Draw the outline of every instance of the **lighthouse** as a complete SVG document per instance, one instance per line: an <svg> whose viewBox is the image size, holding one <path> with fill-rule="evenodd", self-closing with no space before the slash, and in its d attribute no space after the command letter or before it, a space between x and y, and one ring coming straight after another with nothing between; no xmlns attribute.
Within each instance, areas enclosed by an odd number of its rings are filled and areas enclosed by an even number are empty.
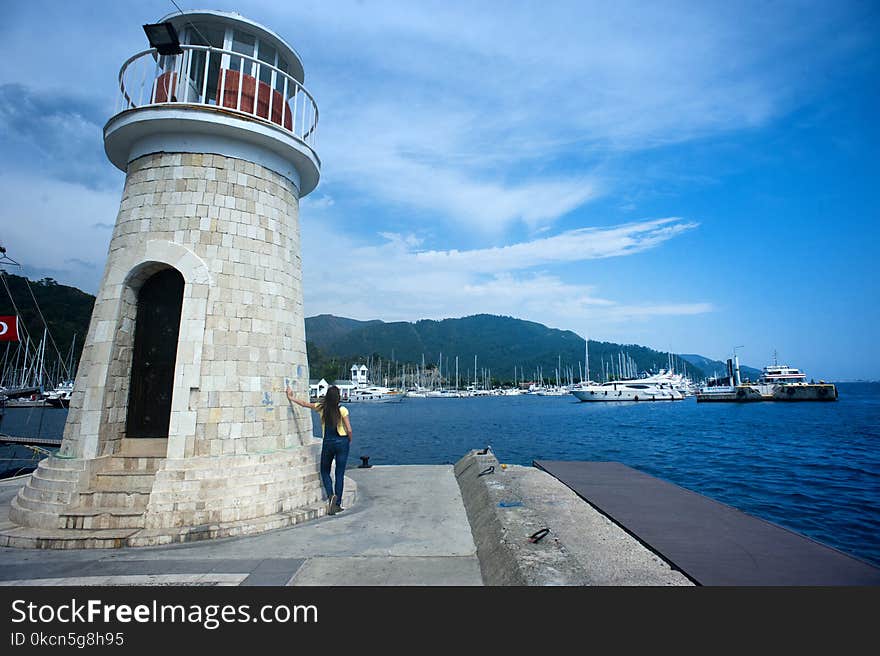
<svg viewBox="0 0 880 656"><path fill-rule="evenodd" d="M59 452L43 461L13 502L9 518L19 526L0 535L0 544L70 548L150 545L251 533L288 525L324 514L317 464L320 444L312 438L311 415L286 400L286 384L308 399L308 368L305 343L298 202L318 185L321 165L316 149L318 107L304 84L304 69L298 53L276 32L237 14L215 11L189 11L172 14L145 28L151 46L125 60L118 75L118 109L103 128L108 160L127 175Z"/></svg>

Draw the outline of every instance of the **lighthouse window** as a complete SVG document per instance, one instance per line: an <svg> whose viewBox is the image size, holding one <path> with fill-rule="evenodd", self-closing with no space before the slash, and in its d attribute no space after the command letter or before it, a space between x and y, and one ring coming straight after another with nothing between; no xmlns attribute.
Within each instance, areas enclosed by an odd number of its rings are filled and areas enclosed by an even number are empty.
<svg viewBox="0 0 880 656"><path fill-rule="evenodd" d="M275 48L261 41L259 45L258 58L259 60L273 66L275 65L276 55L277 54ZM271 85L273 70L267 67L261 66L260 68L259 79L263 82Z"/></svg>
<svg viewBox="0 0 880 656"><path fill-rule="evenodd" d="M213 28L205 24L194 25L192 30L189 30L189 42L194 45L198 45L209 46L217 48L223 48L224 44L225 31L222 29Z"/></svg>
<svg viewBox="0 0 880 656"><path fill-rule="evenodd" d="M281 75L276 75L275 85L275 89L283 94L284 90L285 78ZM278 59L277 68L285 73L289 72L288 62L280 57ZM288 95L293 92L289 88Z"/></svg>
<svg viewBox="0 0 880 656"><path fill-rule="evenodd" d="M233 33L233 38L231 50L234 52L239 53L253 57L255 50L256 40L254 36L235 30ZM231 57L230 62L230 69L238 71L242 69L245 74L251 74L251 61L240 58Z"/></svg>
<svg viewBox="0 0 880 656"><path fill-rule="evenodd" d="M204 70L205 62L209 61L209 66L205 96L207 102L214 103L216 99L221 58L219 54L213 53L209 55L204 51L194 51L192 55L192 63L190 76L196 88L201 92L201 88L204 77ZM224 44L224 30L212 28L201 24L189 31L190 44L207 46L222 49Z"/></svg>

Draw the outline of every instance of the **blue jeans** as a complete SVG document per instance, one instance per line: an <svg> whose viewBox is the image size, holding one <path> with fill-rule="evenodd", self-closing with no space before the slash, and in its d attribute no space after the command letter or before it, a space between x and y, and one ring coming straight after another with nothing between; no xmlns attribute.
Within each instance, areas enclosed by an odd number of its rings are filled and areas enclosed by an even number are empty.
<svg viewBox="0 0 880 656"><path fill-rule="evenodd" d="M335 492L338 504L341 505L343 493L344 475L350 448L350 441L348 437L328 434L324 436L321 454L320 474L328 499L334 494L333 483L330 476L331 464L335 458L336 463L335 472Z"/></svg>

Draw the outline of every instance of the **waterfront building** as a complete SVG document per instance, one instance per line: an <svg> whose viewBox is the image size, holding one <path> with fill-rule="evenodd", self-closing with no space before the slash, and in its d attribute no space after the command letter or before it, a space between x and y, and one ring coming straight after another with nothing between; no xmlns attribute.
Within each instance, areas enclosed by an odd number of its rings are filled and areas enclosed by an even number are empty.
<svg viewBox="0 0 880 656"><path fill-rule="evenodd" d="M325 396L328 388L332 385L337 386L340 390L341 399L347 400L351 391L358 387L350 381L338 379L331 383L322 378L319 380L312 380L309 384L310 389L309 393L311 398L315 399Z"/></svg>

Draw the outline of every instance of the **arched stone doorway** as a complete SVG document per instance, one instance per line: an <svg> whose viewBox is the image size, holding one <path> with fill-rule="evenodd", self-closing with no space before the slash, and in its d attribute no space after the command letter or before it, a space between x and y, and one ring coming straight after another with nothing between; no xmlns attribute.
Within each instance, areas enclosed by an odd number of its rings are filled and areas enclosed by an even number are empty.
<svg viewBox="0 0 880 656"><path fill-rule="evenodd" d="M138 294L126 421L126 438L168 438L175 370L184 288L184 279L180 272L173 268L166 268L152 275L143 283Z"/></svg>

